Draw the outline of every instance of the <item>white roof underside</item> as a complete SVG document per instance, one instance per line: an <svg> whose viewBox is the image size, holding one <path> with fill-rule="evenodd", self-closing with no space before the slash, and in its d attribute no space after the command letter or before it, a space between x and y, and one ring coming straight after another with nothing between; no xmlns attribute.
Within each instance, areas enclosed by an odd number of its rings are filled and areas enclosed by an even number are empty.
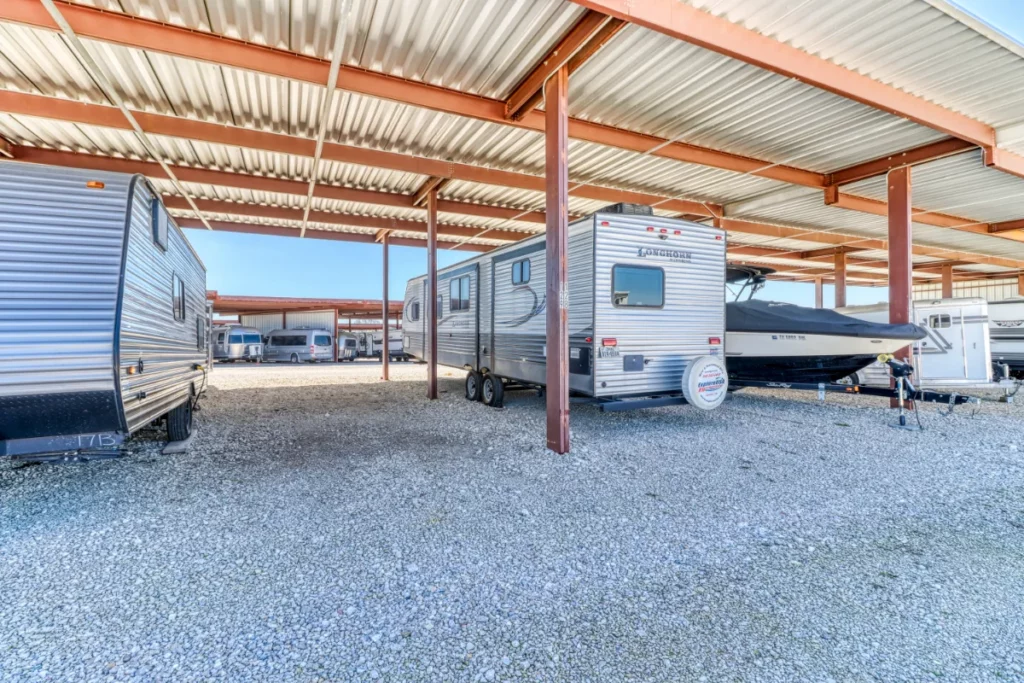
<svg viewBox="0 0 1024 683"><path fill-rule="evenodd" d="M570 80L570 115L584 120L824 174L945 138L944 134L900 117L637 26L628 26L591 58ZM348 6L341 63L502 101L585 13L567 0L183 0L73 0L77 3L331 60L339 11ZM1024 48L941 0L687 0L695 7L995 127L999 146L1024 154ZM320 122L324 86L85 39L89 55L108 69L128 106L136 110L315 139ZM857 238L886 238L886 218L825 205L821 190L803 188L786 195L787 183L571 139L569 156L570 186L585 184L739 208L732 217ZM541 133L341 91L328 111L327 141L538 176L544 173L544 140ZM1024 218L1024 180L985 166L981 152L967 152L913 168L915 208L990 223ZM0 22L0 88L105 105L111 104L60 33ZM0 112L0 135L15 144L143 160L150 156L133 132ZM314 167L310 157L149 135L160 156L171 164L309 182ZM999 236L914 224L915 244L1024 261L1024 232ZM320 184L411 195L428 179L424 175L323 160L316 174ZM454 180L440 190L441 198L526 211L544 211L543 192ZM197 198L296 209L305 208L305 193L286 194L184 182L185 191ZM424 210L313 198L313 211L422 221ZM441 221L453 225L534 233L544 228L535 222L444 213ZM801 251L825 248L823 242L732 233L729 243ZM844 186L844 193L885 201L884 176ZM210 219L294 227L289 221L210 213ZM608 202L571 196L569 210L577 215L594 211ZM788 266L830 267L784 258L775 261ZM345 230L344 226L310 223L309 230ZM1007 268L981 265L963 269L999 273ZM885 252L859 252L859 258L885 259ZM178 194L171 182L159 181L158 190ZM483 236L474 243L500 244Z"/></svg>

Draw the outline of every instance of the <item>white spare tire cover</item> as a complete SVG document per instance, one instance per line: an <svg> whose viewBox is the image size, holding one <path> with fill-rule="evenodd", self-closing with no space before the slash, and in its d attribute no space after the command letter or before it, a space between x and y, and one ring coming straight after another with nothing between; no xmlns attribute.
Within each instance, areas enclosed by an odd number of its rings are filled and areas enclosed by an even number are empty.
<svg viewBox="0 0 1024 683"><path fill-rule="evenodd" d="M711 410L718 407L725 399L728 387L728 378L724 361L712 356L700 356L690 363L684 373L682 381L682 392L688 403L703 410Z"/></svg>

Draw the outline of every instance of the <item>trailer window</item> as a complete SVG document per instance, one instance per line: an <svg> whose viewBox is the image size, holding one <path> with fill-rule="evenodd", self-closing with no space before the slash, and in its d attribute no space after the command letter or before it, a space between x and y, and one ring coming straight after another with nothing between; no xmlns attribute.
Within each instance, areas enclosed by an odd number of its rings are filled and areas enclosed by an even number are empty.
<svg viewBox="0 0 1024 683"><path fill-rule="evenodd" d="M168 215L166 210L159 200L154 197L152 204L152 220L153 240L155 244L165 251L167 250L168 240Z"/></svg>
<svg viewBox="0 0 1024 683"><path fill-rule="evenodd" d="M661 268L651 267L615 265L612 271L612 302L615 307L640 307L657 308L664 305L664 272Z"/></svg>
<svg viewBox="0 0 1024 683"><path fill-rule="evenodd" d="M443 315L443 295L438 295L436 305L436 319L442 319Z"/></svg>
<svg viewBox="0 0 1024 683"><path fill-rule="evenodd" d="M410 310L409 317L410 321L418 321L420 318L420 302L413 302L410 306Z"/></svg>
<svg viewBox="0 0 1024 683"><path fill-rule="evenodd" d="M174 317L175 321L184 321L185 317L185 296L184 283L178 275L174 274L172 278L172 302Z"/></svg>
<svg viewBox="0 0 1024 683"><path fill-rule="evenodd" d="M531 262L529 258L512 263L512 283L515 285L528 283L530 281L531 269Z"/></svg>
<svg viewBox="0 0 1024 683"><path fill-rule="evenodd" d="M450 281L450 311L462 311L470 309L470 276L467 275Z"/></svg>
<svg viewBox="0 0 1024 683"><path fill-rule="evenodd" d="M274 346L305 346L307 341L307 336L287 335L271 336L267 345Z"/></svg>
<svg viewBox="0 0 1024 683"><path fill-rule="evenodd" d="M225 333L222 332L218 334L217 339L217 343L219 344L223 344L224 342L225 337Z"/></svg>
<svg viewBox="0 0 1024 683"><path fill-rule="evenodd" d="M951 318L949 314L934 314L929 317L929 327L934 329L949 328L951 327Z"/></svg>
<svg viewBox="0 0 1024 683"><path fill-rule="evenodd" d="M203 350L206 346L206 322L202 315L197 316L196 325L196 332L197 350Z"/></svg>
<svg viewBox="0 0 1024 683"><path fill-rule="evenodd" d="M229 338L229 344L240 344L244 343L244 338L243 334L231 334Z"/></svg>
<svg viewBox="0 0 1024 683"><path fill-rule="evenodd" d="M332 342L330 336L326 335L316 335L314 338L314 346L331 346Z"/></svg>
<svg viewBox="0 0 1024 683"><path fill-rule="evenodd" d="M263 343L259 334L244 334L244 343L249 344L258 344Z"/></svg>

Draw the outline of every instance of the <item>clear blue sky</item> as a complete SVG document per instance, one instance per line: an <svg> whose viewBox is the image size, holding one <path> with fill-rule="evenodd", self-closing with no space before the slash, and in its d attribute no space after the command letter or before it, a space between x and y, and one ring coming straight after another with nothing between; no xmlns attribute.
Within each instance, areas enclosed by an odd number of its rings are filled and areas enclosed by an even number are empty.
<svg viewBox="0 0 1024 683"><path fill-rule="evenodd" d="M376 245L191 230L187 230L186 234L207 266L209 288L226 294L277 296L345 298L380 298L382 290L381 247ZM1019 42L1024 43L1024 0L957 0L957 5ZM426 272L425 250L407 247L390 247L390 299L403 299L406 280ZM762 292L761 297L813 306L813 284L773 282ZM887 290L882 288L849 287L848 302L854 304L879 302L887 299ZM470 254L443 250L438 253L439 266L443 267L467 258ZM831 305L833 295L831 286L825 289L825 305Z"/></svg>

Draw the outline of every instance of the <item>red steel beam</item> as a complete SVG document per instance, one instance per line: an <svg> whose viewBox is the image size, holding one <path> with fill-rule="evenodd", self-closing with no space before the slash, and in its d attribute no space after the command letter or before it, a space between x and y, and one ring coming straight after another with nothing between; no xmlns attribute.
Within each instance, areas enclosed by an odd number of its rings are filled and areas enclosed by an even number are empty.
<svg viewBox="0 0 1024 683"><path fill-rule="evenodd" d="M428 194L432 192L439 192L444 186L450 182L449 178L435 176L431 176L413 193L413 203L416 207L422 205L427 199Z"/></svg>
<svg viewBox="0 0 1024 683"><path fill-rule="evenodd" d="M888 218L889 304L889 323L912 323L911 310L913 297L912 278L912 214L913 210L911 200L911 167L905 166L892 170L887 174ZM910 347L905 347L894 355L908 362L912 360Z"/></svg>
<svg viewBox="0 0 1024 683"><path fill-rule="evenodd" d="M437 192L435 188L427 194L427 222L428 226L427 249L427 288L424 305L425 320L427 368L427 393L429 401L438 399L437 382L437 313L436 309L437 301L437 261L436 257L438 225L437 216Z"/></svg>
<svg viewBox="0 0 1024 683"><path fill-rule="evenodd" d="M1024 219L1006 221L990 224L988 227L988 232L994 234L1020 230L1024 230Z"/></svg>
<svg viewBox="0 0 1024 683"><path fill-rule="evenodd" d="M957 154L977 148L975 144L958 138L947 138L942 140L848 167L828 174L828 185L837 186L851 183L871 177L885 174L894 168L919 164Z"/></svg>
<svg viewBox="0 0 1024 683"><path fill-rule="evenodd" d="M298 237L299 229L277 225L268 225L228 221L208 220L210 226L216 231L289 237ZM372 244L376 242L374 234L319 230L307 229L307 238L333 241L352 242ZM182 228L206 230L206 226L198 218L178 217L174 221ZM427 245L424 240L409 238L390 238L390 245L423 248ZM467 243L460 246L460 250L479 252L491 251L495 247L488 245Z"/></svg>
<svg viewBox="0 0 1024 683"><path fill-rule="evenodd" d="M1024 296L1024 271L1018 275L1017 280L1018 291L1018 295Z"/></svg>
<svg viewBox="0 0 1024 683"><path fill-rule="evenodd" d="M888 251L888 244L886 240L857 237L843 234L817 231L729 218L719 218L720 226L730 232L756 235L775 238L789 238L826 244L839 245L853 241L867 249ZM990 256L955 250L914 244L914 254L944 259L957 258L980 264L996 265L1014 269L1022 267L1024 261L1002 257Z"/></svg>
<svg viewBox="0 0 1024 683"><path fill-rule="evenodd" d="M504 118L511 119L521 118L527 102L541 91L546 81L568 62L569 58L595 35L609 18L601 13L587 10L562 38L522 80L505 102Z"/></svg>
<svg viewBox="0 0 1024 683"><path fill-rule="evenodd" d="M547 447L558 454L568 453L569 449L568 286L568 70L563 66L545 83L546 159L545 164L546 186L546 299L547 303L546 324L546 415Z"/></svg>
<svg viewBox="0 0 1024 683"><path fill-rule="evenodd" d="M544 192L544 178L523 173L332 143L323 143L322 159L395 171L539 192ZM179 117L133 112L138 123L147 133L311 157L315 150L315 141L280 134L183 119ZM84 124L130 130L130 125L117 108L101 105L93 105L23 93L0 91L0 111L50 118ZM722 210L718 205L578 183L570 192L574 196L613 203L622 202L652 205L667 210L709 217Z"/></svg>
<svg viewBox="0 0 1024 683"><path fill-rule="evenodd" d="M610 15L767 70L904 118L983 147L995 147L995 131L991 126L817 56L677 0L571 0L581 6Z"/></svg>
<svg viewBox="0 0 1024 683"><path fill-rule="evenodd" d="M914 208L912 215L913 221L922 224L978 234L989 234L989 224L954 215L938 212L932 212ZM885 201L877 200L839 192L825 192L825 203L840 208L882 216L888 216L888 209Z"/></svg>
<svg viewBox="0 0 1024 683"><path fill-rule="evenodd" d="M327 61L287 51L119 13L110 12L57 0L61 12L74 31L82 37L319 85L326 81L330 67ZM338 87L350 92L459 116L520 127L540 132L544 131L544 116L537 111L530 112L517 121L505 120L505 102L344 65L339 70ZM593 123L579 119L569 119L568 135L572 138L666 158L815 187L824 187L826 177L822 174L702 147ZM4 0L0 5L0 21L10 21L52 31L60 30L38 0Z"/></svg>
<svg viewBox="0 0 1024 683"><path fill-rule="evenodd" d="M834 262L834 279L835 283L834 290L834 308L845 307L847 302L847 293L846 289L847 281L847 257L845 252L835 253Z"/></svg>
<svg viewBox="0 0 1024 683"><path fill-rule="evenodd" d="M5 137L0 137L0 156L10 158L14 158L14 147Z"/></svg>
<svg viewBox="0 0 1024 683"><path fill-rule="evenodd" d="M426 222L382 216L375 216L348 214L312 210L308 213L310 222L352 227L360 227L418 233L426 235L429 227ZM303 212L301 208L281 207L233 202L216 199L194 199L200 211L281 220L302 221ZM448 224L438 224L439 234L449 237L462 238L471 238L486 232L486 238L495 240L516 241L529 237L529 233L498 229L488 229ZM164 195L163 200L166 208L185 210L191 209L188 201L184 197Z"/></svg>
<svg viewBox="0 0 1024 683"><path fill-rule="evenodd" d="M796 252L796 258L805 259L813 259L817 257L828 256L837 256L843 254L849 254L867 250L866 248L842 245L836 247Z"/></svg>

